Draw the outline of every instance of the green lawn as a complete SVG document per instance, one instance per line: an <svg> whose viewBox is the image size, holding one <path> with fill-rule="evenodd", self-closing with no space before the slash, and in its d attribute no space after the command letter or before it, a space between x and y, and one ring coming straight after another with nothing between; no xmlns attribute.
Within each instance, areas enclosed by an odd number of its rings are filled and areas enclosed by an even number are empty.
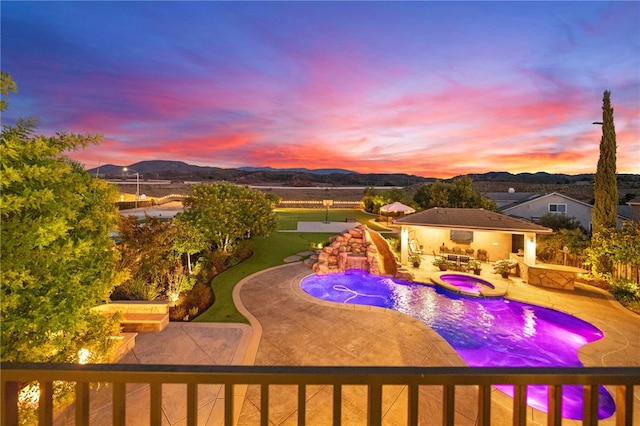
<svg viewBox="0 0 640 426"><path fill-rule="evenodd" d="M297 230L297 222L301 221L316 222L322 222L326 220L327 216L327 210L321 209L289 208L291 209L275 209L280 221L280 230ZM357 209L328 209L328 220L332 222L345 222L347 218L355 218L357 222L365 224L371 228L378 231L385 230L385 228L380 226L376 223L370 221L379 217L376 215L370 214Z"/></svg>
<svg viewBox="0 0 640 426"><path fill-rule="evenodd" d="M283 260L287 257L302 251L311 250L313 245L327 241L334 233L306 233L288 232L286 233L277 233L268 237L259 237L252 240L253 255L247 260L225 271L213 279L212 285L216 299L214 305L194 320L198 322L233 322L248 323L247 319L236 309L232 299L233 289L241 280L250 275L259 271L283 264Z"/></svg>

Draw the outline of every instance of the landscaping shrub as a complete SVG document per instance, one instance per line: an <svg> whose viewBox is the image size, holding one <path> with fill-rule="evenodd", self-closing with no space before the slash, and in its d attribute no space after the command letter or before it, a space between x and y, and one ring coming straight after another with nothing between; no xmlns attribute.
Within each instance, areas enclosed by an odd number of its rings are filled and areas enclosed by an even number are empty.
<svg viewBox="0 0 640 426"><path fill-rule="evenodd" d="M609 281L609 290L620 303L630 310L640 314L640 285L632 280L626 279L617 279Z"/></svg>
<svg viewBox="0 0 640 426"><path fill-rule="evenodd" d="M639 296L640 286L635 282L631 280L627 279L617 279L610 282L610 291L613 295L618 296L618 295L625 296Z"/></svg>
<svg viewBox="0 0 640 426"><path fill-rule="evenodd" d="M189 315L187 320L192 321L198 314L207 310L215 301L215 297L210 284L200 281L194 285L192 289L182 294L175 306L170 307L170 321L184 321L187 315Z"/></svg>

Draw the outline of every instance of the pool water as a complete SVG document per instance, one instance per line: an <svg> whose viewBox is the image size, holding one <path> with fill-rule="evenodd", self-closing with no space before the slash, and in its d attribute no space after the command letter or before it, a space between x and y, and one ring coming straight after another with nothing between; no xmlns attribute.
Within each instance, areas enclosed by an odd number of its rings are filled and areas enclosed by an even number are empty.
<svg viewBox="0 0 640 426"><path fill-rule="evenodd" d="M480 295L483 287L487 287L491 289L495 289L495 286L488 282L484 280L477 278L469 276L460 275L452 274L442 274L439 278L443 281L449 284L458 288L462 292L476 295Z"/></svg>
<svg viewBox="0 0 640 426"><path fill-rule="evenodd" d="M583 367L577 355L579 348L587 343L601 339L604 334L591 324L572 316L551 309L501 298L487 299L461 296L436 287L373 275L361 270L350 270L342 274L312 275L302 280L301 287L307 293L320 299L336 302L376 306L398 311L420 320L441 335L470 367ZM582 386L563 386L563 418L582 420ZM532 386L527 387L527 404L542 411L547 412L547 386ZM599 419L609 418L615 411L615 405L612 397L604 387L599 387ZM513 386L499 385L495 387L513 397Z"/></svg>

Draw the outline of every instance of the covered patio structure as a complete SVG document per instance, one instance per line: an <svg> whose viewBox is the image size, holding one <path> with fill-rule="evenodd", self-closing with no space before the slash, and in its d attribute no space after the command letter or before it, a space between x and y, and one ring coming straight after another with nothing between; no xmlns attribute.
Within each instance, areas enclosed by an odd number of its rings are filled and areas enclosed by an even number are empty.
<svg viewBox="0 0 640 426"><path fill-rule="evenodd" d="M395 224L401 226L401 264L407 264L411 247L419 244L422 254L437 254L460 250L475 257L480 249L483 256L481 260L489 262L518 256L523 264L532 265L536 264L536 235L541 234L552 234L554 230L527 221L483 209L463 208L432 208L396 219Z"/></svg>
<svg viewBox="0 0 640 426"><path fill-rule="evenodd" d="M403 215L414 213L416 210L413 208L397 201L392 203L385 205L380 208L380 214L386 217L388 223L390 217L392 218L396 218Z"/></svg>

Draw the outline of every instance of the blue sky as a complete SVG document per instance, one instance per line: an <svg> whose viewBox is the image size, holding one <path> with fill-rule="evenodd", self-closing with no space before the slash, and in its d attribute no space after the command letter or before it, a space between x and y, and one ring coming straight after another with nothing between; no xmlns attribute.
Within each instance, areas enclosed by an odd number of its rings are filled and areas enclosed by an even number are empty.
<svg viewBox="0 0 640 426"><path fill-rule="evenodd" d="M492 171L569 173L592 173L596 169L601 128L590 123L602 120L602 91L611 89L618 146L618 172L640 174L640 2L87 2L1 2L1 67L15 79L19 92L11 95L3 124L34 114L41 119L40 132L50 134L59 131L104 134L104 143L70 155L92 168L106 163L125 165L144 160L163 159L221 167L259 166L324 168L339 167L361 172L406 173L435 177Z"/></svg>

